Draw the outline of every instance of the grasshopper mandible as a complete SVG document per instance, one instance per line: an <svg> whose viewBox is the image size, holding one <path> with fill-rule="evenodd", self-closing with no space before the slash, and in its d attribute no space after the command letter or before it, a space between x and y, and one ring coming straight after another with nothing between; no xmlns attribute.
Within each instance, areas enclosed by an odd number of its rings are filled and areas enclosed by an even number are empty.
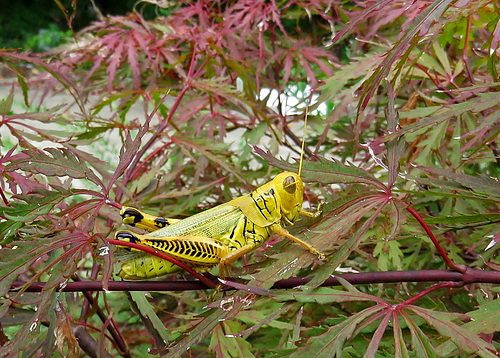
<svg viewBox="0 0 500 358"><path fill-rule="evenodd" d="M124 223L147 230L149 234L141 235L125 230L116 232L115 236L117 240L131 242L156 249L198 271L203 272L218 265L222 280L229 274L229 265L240 257L261 245L274 233L295 241L322 260L326 257L312 246L289 233L284 227L293 224L301 214L314 218L321 214L320 205L315 214L302 210L304 186L300 176L304 149L302 148L298 173L282 172L271 181L259 187L250 193L184 219L168 219L151 216L131 207L123 207L120 213ZM178 266L155 256L135 250L135 257L125 260L118 275L124 279L133 280L152 278L181 270Z"/></svg>

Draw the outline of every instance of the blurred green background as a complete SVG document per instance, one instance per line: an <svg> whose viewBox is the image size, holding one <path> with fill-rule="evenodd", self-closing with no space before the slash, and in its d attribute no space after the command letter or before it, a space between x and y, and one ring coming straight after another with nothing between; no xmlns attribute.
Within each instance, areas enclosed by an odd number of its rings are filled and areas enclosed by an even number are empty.
<svg viewBox="0 0 500 358"><path fill-rule="evenodd" d="M0 48L31 50L35 52L43 52L61 44L66 38L71 36L71 31L68 26L64 13L57 3L61 4L67 11L67 16L71 17L73 11L72 0L26 0L22 1L2 1L0 13ZM98 18L92 2L88 0L76 1L77 11L72 23L73 28L76 32L82 29ZM136 1L132 0L113 1L113 0L104 1L94 0L95 4L104 15L123 15L132 10ZM150 6L146 11L146 15L154 16L154 9Z"/></svg>

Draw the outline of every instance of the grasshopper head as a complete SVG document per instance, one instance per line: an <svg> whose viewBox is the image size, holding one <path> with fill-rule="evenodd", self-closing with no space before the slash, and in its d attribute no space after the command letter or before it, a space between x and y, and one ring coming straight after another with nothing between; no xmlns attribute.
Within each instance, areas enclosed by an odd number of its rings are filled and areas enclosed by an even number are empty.
<svg viewBox="0 0 500 358"><path fill-rule="evenodd" d="M279 197L280 201L282 220L286 225L292 224L298 217L302 207L304 187L302 180L298 174L291 172L284 172L277 175L272 181Z"/></svg>

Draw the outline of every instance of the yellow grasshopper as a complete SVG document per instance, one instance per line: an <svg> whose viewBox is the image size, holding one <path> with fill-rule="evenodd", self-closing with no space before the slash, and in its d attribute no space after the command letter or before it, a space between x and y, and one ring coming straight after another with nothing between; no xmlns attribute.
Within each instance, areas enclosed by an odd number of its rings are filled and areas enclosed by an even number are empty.
<svg viewBox="0 0 500 358"><path fill-rule="evenodd" d="M264 243L273 232L295 241L323 261L324 256L314 247L289 233L284 227L293 224L301 214L311 217L317 217L321 214L320 207L313 213L302 210L304 187L300 175L302 166L304 139L303 141L298 173L282 172L271 181L259 187L250 193L184 219L168 219L151 216L131 207L123 207L120 213L124 223L147 230L149 234L141 235L128 231L118 231L115 235L115 239L134 243L153 248L183 263L199 272L204 272L218 264L222 280L229 274L229 264ZM132 249L136 255L124 261L118 275L124 279L135 280L152 278L181 270L179 266L152 255Z"/></svg>
<svg viewBox="0 0 500 358"><path fill-rule="evenodd" d="M293 224L300 214L315 218L321 214L320 210L313 213L302 210L304 186L299 175L291 172L284 172L279 174L271 181L254 190L249 194L239 197L228 202L181 220L154 217L133 208L123 207L121 213L124 223L152 231L144 236L127 231L118 231L115 236L116 240L126 241L154 248L184 263L198 271L203 272L219 264L220 277L224 279L227 273L227 266L240 257L264 243L273 232L296 242L323 260L325 256L309 244L290 234L284 227ZM129 280L147 279L178 271L179 267L163 259L145 253L122 264L119 276Z"/></svg>

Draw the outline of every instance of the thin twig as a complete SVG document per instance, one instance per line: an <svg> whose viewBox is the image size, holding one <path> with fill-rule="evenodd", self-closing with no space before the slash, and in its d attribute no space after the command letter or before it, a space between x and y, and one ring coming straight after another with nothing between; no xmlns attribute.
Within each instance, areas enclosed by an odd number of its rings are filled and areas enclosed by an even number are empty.
<svg viewBox="0 0 500 358"><path fill-rule="evenodd" d="M126 344L121 335L116 330L113 326L108 324L106 328L112 337L120 351L123 356L128 358L129 357L131 358L130 352L129 352ZM93 305L94 303L93 297L89 291L81 291L87 300ZM102 322L106 322L108 318L101 309L96 311L96 312ZM85 283L83 282L73 282L76 283ZM85 281L88 282L94 282L92 281Z"/></svg>
<svg viewBox="0 0 500 358"><path fill-rule="evenodd" d="M98 356L97 348L98 344L83 326L75 326L73 329L73 333L77 339L81 349L92 358L97 358ZM105 352L106 358L113 358L109 353Z"/></svg>

